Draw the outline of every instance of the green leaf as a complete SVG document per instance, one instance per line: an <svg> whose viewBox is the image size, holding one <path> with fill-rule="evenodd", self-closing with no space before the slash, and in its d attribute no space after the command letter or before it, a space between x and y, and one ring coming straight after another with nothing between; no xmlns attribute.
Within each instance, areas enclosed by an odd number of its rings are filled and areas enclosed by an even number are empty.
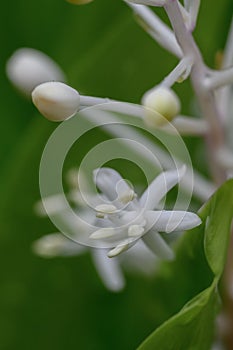
<svg viewBox="0 0 233 350"><path fill-rule="evenodd" d="M170 288L170 299L176 297L178 290L172 287L177 275L177 284L182 281L179 275L179 268L182 275L185 269L181 267L182 263L190 266L190 262L193 266L193 276L189 268L190 275L185 275L186 280L181 286L192 284L192 280L197 279L201 272L209 285L190 299L179 312L172 316L158 328L139 346L138 350L150 350L154 349L173 350L185 350L189 349L208 350L212 341L214 330L214 322L217 309L219 305L219 296L217 291L218 283L220 277L225 263L233 210L233 180L229 180L216 192L199 213L203 221L201 226L191 231L187 232L177 249L177 258L174 264L164 265L161 271L161 276L157 279L157 283L162 282L167 269L167 275L172 276L167 282L166 288ZM213 272L212 274L207 266L207 262ZM202 256L203 250L206 255L206 259ZM199 279L199 288L202 282Z"/></svg>
<svg viewBox="0 0 233 350"><path fill-rule="evenodd" d="M216 291L216 285L215 281L209 288L205 290L187 304L185 306L180 312L166 322L160 327L149 337L146 340L137 350L150 350L154 349L173 350L204 350L209 349L212 342L213 334L214 320L216 313L216 307L219 301L217 292Z"/></svg>
<svg viewBox="0 0 233 350"><path fill-rule="evenodd" d="M206 218L205 223L206 226L205 231L205 251L208 262L212 270L217 277L221 276L225 263L228 245L230 232L229 228L233 217L233 182L232 180L222 186L221 190L217 192L210 202L209 201L203 210L203 214Z"/></svg>

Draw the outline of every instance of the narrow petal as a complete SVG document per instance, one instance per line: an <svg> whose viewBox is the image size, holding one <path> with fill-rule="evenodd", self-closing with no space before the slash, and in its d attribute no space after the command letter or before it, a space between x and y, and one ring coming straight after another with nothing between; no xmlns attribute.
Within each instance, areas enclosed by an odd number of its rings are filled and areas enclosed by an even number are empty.
<svg viewBox="0 0 233 350"><path fill-rule="evenodd" d="M175 231L181 231L188 230L200 225L202 221L198 216L194 213L183 211L148 211L144 214L147 221L147 230L153 227L156 231L169 233Z"/></svg>
<svg viewBox="0 0 233 350"><path fill-rule="evenodd" d="M174 253L173 251L161 236L159 233L153 230L151 230L151 231L144 235L142 238L143 241L150 250L158 257L165 260L170 260L174 259Z"/></svg>
<svg viewBox="0 0 233 350"><path fill-rule="evenodd" d="M35 241L32 246L33 251L38 255L45 258L51 258L61 256L73 256L82 254L83 252L87 250L86 248L74 242L63 235L59 233L56 233L52 234L46 235Z"/></svg>
<svg viewBox="0 0 233 350"><path fill-rule="evenodd" d="M144 275L150 276L154 274L158 265L158 259L154 253L150 250L147 247L142 240L138 240L136 244L124 254L120 255L120 259L123 265L129 272L133 272L140 273Z"/></svg>
<svg viewBox="0 0 233 350"><path fill-rule="evenodd" d="M60 194L58 194L46 198L42 198L42 200L36 203L34 208L37 215L41 216L54 215L59 213L67 209L67 203L65 200L64 196Z"/></svg>
<svg viewBox="0 0 233 350"><path fill-rule="evenodd" d="M119 291L123 289L125 285L125 282L124 277L120 268L118 259L109 259L107 256L106 250L98 249L92 249L92 257L97 271L104 284L109 290L114 291Z"/></svg>
<svg viewBox="0 0 233 350"><path fill-rule="evenodd" d="M186 170L186 166L185 165L179 169L171 170L164 172L163 172L153 180L149 186L142 195L140 199L140 205L144 208L151 210L152 210L158 205L161 200L171 188L173 188L180 181L184 174Z"/></svg>
<svg viewBox="0 0 233 350"><path fill-rule="evenodd" d="M95 169L93 173L94 181L99 190L111 201L112 201L116 200L121 193L123 194L127 193L132 190L128 184L121 176L116 170L109 168L97 168L99 169Z"/></svg>

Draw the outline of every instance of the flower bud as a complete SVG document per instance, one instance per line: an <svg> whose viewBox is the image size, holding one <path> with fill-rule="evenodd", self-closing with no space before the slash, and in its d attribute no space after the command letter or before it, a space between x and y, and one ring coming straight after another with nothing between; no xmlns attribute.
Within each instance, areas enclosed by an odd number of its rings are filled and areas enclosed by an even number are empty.
<svg viewBox="0 0 233 350"><path fill-rule="evenodd" d="M94 0L65 0L68 2L73 4L80 5L87 4L93 1Z"/></svg>
<svg viewBox="0 0 233 350"><path fill-rule="evenodd" d="M22 93L27 96L29 96L34 88L38 85L45 82L50 81L64 81L65 77L61 69L50 57L43 53L37 50L29 48L21 48L14 52L8 61L6 67L7 76L14 86Z"/></svg>
<svg viewBox="0 0 233 350"><path fill-rule="evenodd" d="M164 87L157 87L145 93L142 99L142 104L147 108L145 118L145 122L150 126L158 127L164 125L168 121L172 121L174 117L176 117L180 110L180 102L178 97L171 89Z"/></svg>
<svg viewBox="0 0 233 350"><path fill-rule="evenodd" d="M80 104L80 97L78 92L74 89L67 85L63 83L57 82L48 82L40 85L35 88L32 93L32 100L34 104L38 109L43 116L52 121L62 121L67 119L72 116L78 111Z"/></svg>

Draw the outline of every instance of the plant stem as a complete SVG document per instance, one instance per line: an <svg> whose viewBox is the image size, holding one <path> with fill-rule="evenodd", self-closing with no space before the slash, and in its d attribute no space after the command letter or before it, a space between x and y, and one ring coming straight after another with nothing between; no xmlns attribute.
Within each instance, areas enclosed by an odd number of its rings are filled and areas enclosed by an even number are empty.
<svg viewBox="0 0 233 350"><path fill-rule="evenodd" d="M224 143L224 132L220 120L219 112L217 108L216 101L213 93L206 89L203 83L207 77L208 71L203 61L200 51L195 42L191 33L187 29L182 16L177 0L167 0L167 1L164 7L171 22L177 40L183 52L184 56L191 57L193 61L193 68L191 74L191 81L199 103L203 115L206 119L209 125L209 132L206 137L206 142L208 151L210 168L214 180L219 186L226 178L224 170L219 165L216 159L215 154Z"/></svg>
<svg viewBox="0 0 233 350"><path fill-rule="evenodd" d="M179 58L182 58L182 52L178 44L174 34L170 28L151 10L147 6L141 5L136 4L125 1L128 6L132 9L139 23L151 37L164 48Z"/></svg>
<svg viewBox="0 0 233 350"><path fill-rule="evenodd" d="M208 78L206 83L208 88L210 89L214 89L227 85L233 84L233 67L230 68L214 72L213 75Z"/></svg>

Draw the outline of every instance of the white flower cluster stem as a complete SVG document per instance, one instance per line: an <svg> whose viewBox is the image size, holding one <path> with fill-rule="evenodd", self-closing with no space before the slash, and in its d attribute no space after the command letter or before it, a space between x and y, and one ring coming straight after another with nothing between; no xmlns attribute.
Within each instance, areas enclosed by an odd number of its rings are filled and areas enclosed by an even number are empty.
<svg viewBox="0 0 233 350"><path fill-rule="evenodd" d="M224 124L226 124L229 118L227 118L230 113L231 92L231 87L232 86L228 85L218 90L218 102L220 111L220 115L222 120ZM233 66L233 19L232 19L230 28L226 44L223 55L222 60L221 68L224 69L228 68L232 66Z"/></svg>
<svg viewBox="0 0 233 350"><path fill-rule="evenodd" d="M182 58L176 67L172 70L168 76L164 78L160 85L163 86L170 87L175 84L173 83L180 82L181 82L187 78L191 72L192 66L192 57L187 57L189 56Z"/></svg>
<svg viewBox="0 0 233 350"><path fill-rule="evenodd" d="M233 81L233 67L219 71L213 72L211 76L206 79L205 84L207 89L209 90L213 90L221 87L232 83Z"/></svg>
<svg viewBox="0 0 233 350"><path fill-rule="evenodd" d="M190 75L193 87L202 113L208 125L204 132L209 158L210 169L214 180L217 184L221 184L226 178L226 168L220 163L216 156L224 147L226 141L224 128L229 110L231 91L229 86L233 81L233 68L229 66L233 65L233 24L232 24L223 59L222 71L211 71L204 63L199 49L194 40L192 33L196 25L197 17L200 5L200 0L184 0L184 7L178 0L155 1L139 0L137 1L127 1L128 4L141 19L147 32L154 37L157 42L180 59L180 61L173 71L157 86L164 86L170 88L176 81L181 82ZM159 22L154 12L143 5L159 6L163 6L170 20L173 30L172 32L160 19ZM223 85L222 91L216 91L216 89L220 89ZM165 32L168 39L164 39ZM174 122L174 125L179 125L179 123ZM138 4L131 4L135 2Z"/></svg>
<svg viewBox="0 0 233 350"><path fill-rule="evenodd" d="M228 85L218 90L218 97L217 95L220 114L223 123L228 127L229 121L231 117L231 113L232 87ZM223 69L230 68L233 64L233 19L232 19L230 28L225 48L223 54L221 68Z"/></svg>
<svg viewBox="0 0 233 350"><path fill-rule="evenodd" d="M193 30L195 28L198 14L200 5L200 0L184 0L184 4L185 8L189 14L190 16L191 21L191 25L190 29Z"/></svg>
<svg viewBox="0 0 233 350"><path fill-rule="evenodd" d="M209 125L209 132L206 138L207 145L209 151L210 165L214 179L219 184L225 180L225 171L218 165L215 155L219 148L221 148L224 142L224 134L220 119L219 113L214 96L204 84L208 71L203 61L202 57L190 31L187 28L183 20L177 0L167 0L164 6L171 23L178 42L183 52L184 56L192 57L193 63L191 78L196 95L203 115L206 119Z"/></svg>
<svg viewBox="0 0 233 350"><path fill-rule="evenodd" d="M227 68L233 65L233 17L232 19L228 36L226 46L225 48L223 57L222 68Z"/></svg>
<svg viewBox="0 0 233 350"><path fill-rule="evenodd" d="M173 32L154 12L144 5L140 5L132 3L128 1L125 1L127 5L131 8L136 16L139 20L139 24L142 25L146 32L160 44L164 48L179 58L182 58L182 52Z"/></svg>

